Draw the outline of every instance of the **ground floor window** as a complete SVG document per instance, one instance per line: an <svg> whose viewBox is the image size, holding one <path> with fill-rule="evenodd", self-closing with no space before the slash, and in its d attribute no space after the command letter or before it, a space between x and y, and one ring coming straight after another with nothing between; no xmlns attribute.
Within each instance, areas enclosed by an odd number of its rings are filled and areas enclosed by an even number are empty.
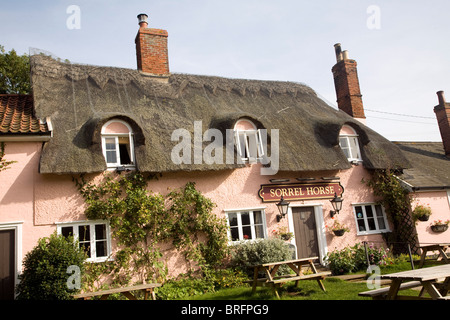
<svg viewBox="0 0 450 320"><path fill-rule="evenodd" d="M259 239L263 239L267 237L265 217L264 209L259 209L257 210L251 210L227 212L227 220L229 227L228 233L230 241L253 240Z"/></svg>
<svg viewBox="0 0 450 320"><path fill-rule="evenodd" d="M111 250L110 245L110 230L108 222L102 220L100 221L88 221L57 224L57 233L67 237L69 236L73 236L75 240L78 240L80 248L83 248L88 257L87 261L97 262L101 262L106 260L110 254Z"/></svg>
<svg viewBox="0 0 450 320"><path fill-rule="evenodd" d="M355 217L358 230L358 234L367 234L385 232L389 231L389 227L384 209L381 205L377 204L353 204L353 209Z"/></svg>

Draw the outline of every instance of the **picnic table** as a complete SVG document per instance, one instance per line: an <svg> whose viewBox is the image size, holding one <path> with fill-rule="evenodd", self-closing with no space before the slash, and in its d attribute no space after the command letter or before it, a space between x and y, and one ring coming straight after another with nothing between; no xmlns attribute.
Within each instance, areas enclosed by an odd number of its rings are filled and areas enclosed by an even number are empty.
<svg viewBox="0 0 450 320"><path fill-rule="evenodd" d="M318 272L313 262L319 258L317 257L310 257L307 258L292 260L268 263L252 266L254 270L254 275L252 283L252 292L255 293L257 285L262 285L269 284L272 288L277 298L280 298L276 287L289 281L296 281L295 285L298 286L300 280L316 280L323 291L326 291L322 281L325 277L331 274L331 272ZM286 265L296 274L289 274L278 276L274 276L282 265ZM312 272L311 274L304 274L303 269L304 266L308 266ZM258 278L259 272L264 270L265 278Z"/></svg>
<svg viewBox="0 0 450 320"><path fill-rule="evenodd" d="M381 275L381 279L391 279L391 284L387 287L359 293L360 296L367 296L376 299L399 300L421 299L428 300L431 299L423 296L426 291L433 300L441 299L444 300L450 300L450 296L447 295L450 289L450 264L400 272L391 274ZM402 290L415 287L422 287L422 288L418 296L405 296L399 295L399 291ZM443 280L443 282L438 281Z"/></svg>
<svg viewBox="0 0 450 320"><path fill-rule="evenodd" d="M420 268L424 265L426 256L428 251L438 251L439 253L437 260L438 261L444 260L445 263L450 263L450 259L449 258L446 254L447 249L450 247L450 243L442 243L440 244L432 244L420 246L422 250L422 252L419 267Z"/></svg>
<svg viewBox="0 0 450 320"><path fill-rule="evenodd" d="M96 296L101 296L100 300L106 300L110 294L120 293L126 297L130 300L137 300L137 298L130 292L139 290L144 292L144 300L148 300L149 294L152 296L152 300L156 300L155 294L153 289L162 285L159 283L152 283L150 284L144 284L132 286L111 289L85 293L77 294L73 296L76 299L81 299L86 300Z"/></svg>

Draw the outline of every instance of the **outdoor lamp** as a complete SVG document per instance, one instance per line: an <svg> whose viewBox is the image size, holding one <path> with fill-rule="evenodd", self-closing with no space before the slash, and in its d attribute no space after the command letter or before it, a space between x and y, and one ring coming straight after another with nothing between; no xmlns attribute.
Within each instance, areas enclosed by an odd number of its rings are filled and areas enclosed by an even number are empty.
<svg viewBox="0 0 450 320"><path fill-rule="evenodd" d="M290 203L285 200L282 195L280 202L276 204L280 213L281 214L277 215L277 222L281 222L279 221L287 214L289 206Z"/></svg>
<svg viewBox="0 0 450 320"><path fill-rule="evenodd" d="M342 208L342 204L343 200L340 196L339 198L335 192L335 195L333 199L331 200L330 201L333 207L334 211L330 211L330 216L333 218L336 213L337 215Z"/></svg>

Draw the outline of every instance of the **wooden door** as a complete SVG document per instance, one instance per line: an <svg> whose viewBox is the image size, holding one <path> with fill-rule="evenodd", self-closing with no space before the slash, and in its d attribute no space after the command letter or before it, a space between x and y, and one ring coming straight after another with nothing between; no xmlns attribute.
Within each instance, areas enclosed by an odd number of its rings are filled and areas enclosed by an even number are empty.
<svg viewBox="0 0 450 320"><path fill-rule="evenodd" d="M14 299L15 273L15 230L0 230L0 300L10 300Z"/></svg>
<svg viewBox="0 0 450 320"><path fill-rule="evenodd" d="M292 207L292 212L294 228L294 232L297 249L297 258L304 258L316 256L319 256L318 238L316 231L316 224L314 211L314 207Z"/></svg>

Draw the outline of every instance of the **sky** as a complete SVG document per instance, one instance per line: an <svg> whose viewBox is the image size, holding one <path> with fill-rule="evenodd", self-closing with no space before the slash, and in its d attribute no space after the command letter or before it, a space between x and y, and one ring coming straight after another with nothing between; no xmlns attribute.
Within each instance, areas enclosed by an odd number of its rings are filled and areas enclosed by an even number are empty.
<svg viewBox="0 0 450 320"><path fill-rule="evenodd" d="M442 141L433 109L438 103L436 92L442 90L450 97L450 20L447 16L450 11L450 0L390 0L312 0L160 0L146 1L128 0L12 1L0 0L0 43L7 51L14 49L20 54L29 53L31 48L47 51L62 59L67 59L74 63L130 68L136 69L135 39L138 29L137 13L146 13L149 17L149 27L168 30L169 64L170 72L264 80L289 81L303 83L315 90L318 96L337 109L335 89L331 69L336 62L334 44L339 43L358 64L358 74L368 126L392 141Z"/></svg>

